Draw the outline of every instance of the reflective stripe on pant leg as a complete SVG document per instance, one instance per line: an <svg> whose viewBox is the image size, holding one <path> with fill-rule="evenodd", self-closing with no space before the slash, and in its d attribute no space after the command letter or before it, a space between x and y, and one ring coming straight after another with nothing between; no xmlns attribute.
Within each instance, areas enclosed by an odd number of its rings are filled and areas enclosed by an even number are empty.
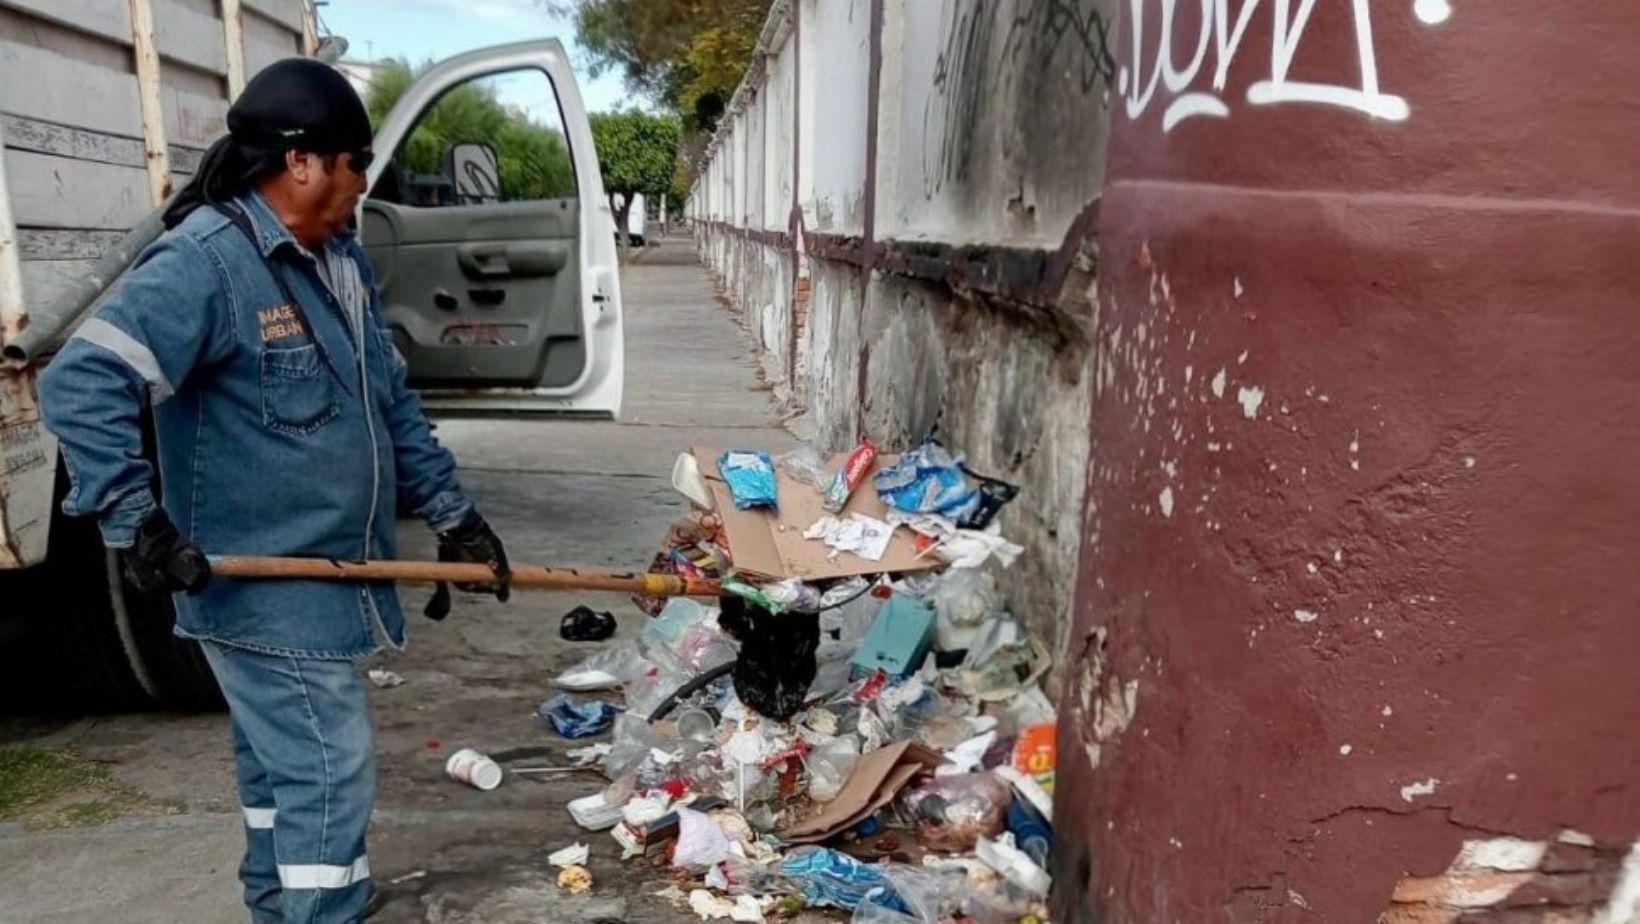
<svg viewBox="0 0 1640 924"><path fill-rule="evenodd" d="M284 888L294 890L333 890L346 888L369 879L368 857L361 856L349 866L318 864L294 865L281 864L278 868L279 878Z"/></svg>
<svg viewBox="0 0 1640 924"><path fill-rule="evenodd" d="M374 749L363 685L354 666L346 662L292 660L292 666L302 698L308 732L322 775L322 786L312 794L320 803L318 839L296 842L314 848L304 854L281 844L279 873L284 889L283 899L287 921L320 924L355 921L363 911L372 889L364 838L374 798ZM306 805L312 831L312 799Z"/></svg>
<svg viewBox="0 0 1640 924"><path fill-rule="evenodd" d="M369 865L365 849L365 833L374 797L373 743L362 681L351 663L292 659L218 647L237 678L223 686L258 760L265 766L277 805L273 829L283 921L287 924L340 924L360 918L370 895Z"/></svg>
<svg viewBox="0 0 1640 924"><path fill-rule="evenodd" d="M280 885L277 873L273 827L277 816L273 790L266 770L258 760L238 721L230 713L231 736L236 768L236 778L246 830L246 850L239 868L239 877L243 886L243 898L254 924L280 924L283 920Z"/></svg>

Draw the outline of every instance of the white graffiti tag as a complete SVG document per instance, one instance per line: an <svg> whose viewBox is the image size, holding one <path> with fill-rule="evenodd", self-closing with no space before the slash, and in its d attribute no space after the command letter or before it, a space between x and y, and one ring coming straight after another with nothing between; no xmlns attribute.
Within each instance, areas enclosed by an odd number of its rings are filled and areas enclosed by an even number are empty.
<svg viewBox="0 0 1640 924"><path fill-rule="evenodd" d="M1223 96L1232 64L1261 3L1270 9L1272 36L1269 75L1250 85L1245 98L1252 105L1307 103L1338 107L1385 120L1402 121L1410 116L1410 107L1403 97L1381 91L1369 0L1339 0L1352 4L1359 81L1350 84L1303 81L1288 78L1319 0L1244 0L1232 18L1231 0L1129 0L1131 33L1130 62L1120 67L1118 83L1129 119L1137 119L1147 111L1159 89L1165 87L1169 101L1161 119L1164 132L1193 117L1227 118L1231 111ZM1200 26L1188 63L1181 68L1174 60L1175 15L1181 3L1186 4L1200 3ZM1414 9L1420 20L1430 25L1444 23L1451 13L1446 0L1419 0ZM1145 80L1147 47L1144 41L1147 10L1153 7L1159 12L1159 33L1149 51L1153 57ZM1192 89L1205 68L1210 50L1214 52L1211 89Z"/></svg>

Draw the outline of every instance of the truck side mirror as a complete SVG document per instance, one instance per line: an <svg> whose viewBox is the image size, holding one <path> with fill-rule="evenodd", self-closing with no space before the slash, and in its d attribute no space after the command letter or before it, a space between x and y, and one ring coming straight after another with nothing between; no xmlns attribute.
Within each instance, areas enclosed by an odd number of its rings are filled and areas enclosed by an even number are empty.
<svg viewBox="0 0 1640 924"><path fill-rule="evenodd" d="M491 145L480 142L464 142L452 145L446 150L445 169L454 187L455 205L477 205L501 202L501 190L498 153Z"/></svg>

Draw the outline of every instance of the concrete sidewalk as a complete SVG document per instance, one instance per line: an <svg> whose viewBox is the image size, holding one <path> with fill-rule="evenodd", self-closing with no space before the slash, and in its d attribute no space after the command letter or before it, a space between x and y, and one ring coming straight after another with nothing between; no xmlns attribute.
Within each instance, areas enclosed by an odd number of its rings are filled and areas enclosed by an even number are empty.
<svg viewBox="0 0 1640 924"><path fill-rule="evenodd" d="M514 765L558 764L571 746L531 717L556 672L601 647L559 640L559 616L579 602L617 613L623 635L635 634L643 617L622 597L525 593L504 606L486 598L460 597L451 619L436 625L413 616L411 649L381 661L405 677L404 686L372 692L378 739L380 794L369 856L374 877L392 896L378 921L395 924L696 920L649 894L666 885L665 872L618 862L618 848L606 834L580 831L563 804L600 787L598 777L513 777L493 793L470 790L442 777L442 762L455 749L472 745ZM684 504L668 484L677 451L698 444L786 449L791 443L758 376L750 343L714 295L687 239L671 237L623 274L627 329L626 410L620 423L540 420L443 420L437 431L462 462L465 484L505 539L515 562L641 569ZM112 764L117 780L183 810L175 816L126 818L103 827L38 833L0 827L0 924L83 924L87 922L225 924L245 920L234 875L243 841L224 716L138 715L82 719L36 734L26 743L72 747L87 757ZM596 886L587 896L561 896L545 856L577 839L590 844ZM404 522L402 555L432 556L433 539L419 523ZM419 613L425 593L406 593L406 609Z"/></svg>

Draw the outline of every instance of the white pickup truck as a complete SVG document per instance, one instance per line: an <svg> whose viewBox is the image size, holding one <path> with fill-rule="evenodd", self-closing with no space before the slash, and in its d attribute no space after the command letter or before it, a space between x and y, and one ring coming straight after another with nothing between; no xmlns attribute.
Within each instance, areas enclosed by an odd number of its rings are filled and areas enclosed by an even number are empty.
<svg viewBox="0 0 1640 924"><path fill-rule="evenodd" d="M93 524L63 517L56 507L67 485L53 439L40 423L34 385L37 372L158 229L156 208L187 178L205 148L224 131L227 106L248 78L276 59L301 54L334 62L345 43L318 39L311 0L0 0L0 481L0 703L30 707L202 706L218 702L214 684L194 646L173 638L168 600L144 598L122 581ZM624 376L622 306L610 212L583 103L565 51L557 40L539 40L468 52L418 73L378 124L370 193L361 205L358 230L380 280L388 324L431 408L614 415L620 411ZM489 134L449 137L452 111L476 106L493 115Z"/></svg>

